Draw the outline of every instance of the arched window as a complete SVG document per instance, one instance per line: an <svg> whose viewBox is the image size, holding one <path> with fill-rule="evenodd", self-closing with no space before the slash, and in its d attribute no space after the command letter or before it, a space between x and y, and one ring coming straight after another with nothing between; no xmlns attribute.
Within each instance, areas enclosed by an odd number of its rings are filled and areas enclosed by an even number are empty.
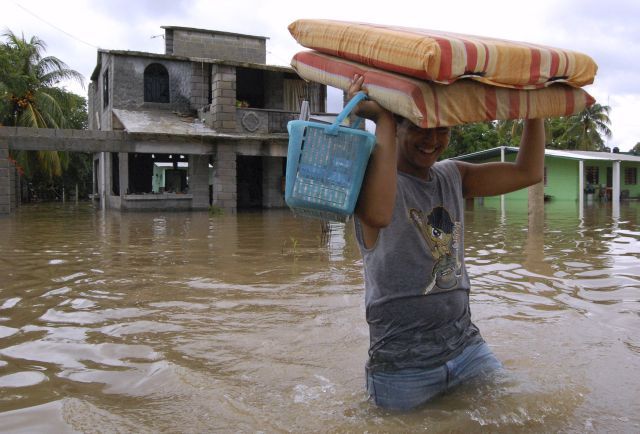
<svg viewBox="0 0 640 434"><path fill-rule="evenodd" d="M154 63L147 66L144 72L144 102L169 103L169 75L166 68L162 65L157 63Z"/></svg>

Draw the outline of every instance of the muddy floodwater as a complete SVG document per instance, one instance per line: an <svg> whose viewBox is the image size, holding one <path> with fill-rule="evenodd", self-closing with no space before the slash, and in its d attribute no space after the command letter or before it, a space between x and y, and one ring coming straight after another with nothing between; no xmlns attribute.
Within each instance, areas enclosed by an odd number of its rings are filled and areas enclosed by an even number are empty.
<svg viewBox="0 0 640 434"><path fill-rule="evenodd" d="M0 432L187 432L265 432L517 432L640 433L640 203L622 203L619 218L612 218L608 204L588 204L581 219L574 204L548 203L542 232L528 230L526 205L507 202L505 212L485 204L466 211L466 262L472 281L472 317L506 368L503 374L488 382L466 385L412 413L389 413L373 406L364 394L364 366L368 343L360 257L351 224L331 224L326 233L316 221L294 218L287 209L211 216L207 213L105 213L88 204L26 205L10 216L0 216Z"/></svg>

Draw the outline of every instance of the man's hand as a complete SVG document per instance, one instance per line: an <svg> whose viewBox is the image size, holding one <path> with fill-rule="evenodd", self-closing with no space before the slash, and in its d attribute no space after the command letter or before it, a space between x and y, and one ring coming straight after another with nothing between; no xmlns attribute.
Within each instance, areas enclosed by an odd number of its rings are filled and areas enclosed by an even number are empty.
<svg viewBox="0 0 640 434"><path fill-rule="evenodd" d="M358 104L353 112L357 116L377 122L379 118L390 114L390 112L382 107L375 101L367 99L362 101ZM348 100L351 100L358 92L362 91L367 92L367 88L363 85L364 81L364 76L356 74L352 80L348 89L347 94Z"/></svg>

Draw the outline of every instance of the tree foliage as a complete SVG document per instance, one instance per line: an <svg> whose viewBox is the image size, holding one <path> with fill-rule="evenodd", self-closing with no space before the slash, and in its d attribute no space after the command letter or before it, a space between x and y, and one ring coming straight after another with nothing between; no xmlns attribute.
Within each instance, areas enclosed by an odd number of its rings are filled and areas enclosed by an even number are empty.
<svg viewBox="0 0 640 434"><path fill-rule="evenodd" d="M76 80L83 84L83 78L81 74L71 69L59 59L53 56L43 56L46 46L45 42L33 35L28 42L23 35L20 37L8 30L2 35L5 41L0 47L0 63L3 67L0 71L0 81L4 86L4 98L9 110L3 114L2 122L7 125L46 128L66 128L65 110L69 102L56 86L65 80Z"/></svg>
<svg viewBox="0 0 640 434"><path fill-rule="evenodd" d="M494 124L490 122L478 123L459 125L452 128L450 142L449 146L443 155L444 158L452 157L492 148L500 145L498 134Z"/></svg>
<svg viewBox="0 0 640 434"><path fill-rule="evenodd" d="M585 110L573 116L550 118L545 120L545 127L546 147L556 149L602 151L607 150L604 139L611 137L609 113L611 107L595 104ZM519 146L524 124L523 120L502 120L498 121L463 125L452 127L450 145L442 157L447 158L488 149L499 146ZM640 155L640 142L635 149Z"/></svg>
<svg viewBox="0 0 640 434"><path fill-rule="evenodd" d="M83 78L81 74L71 69L61 60L53 56L45 56L46 43L35 36L27 40L23 35L19 36L7 29L2 35L3 41L0 45L0 125L42 128L64 128L85 129L87 125L86 99L58 87L63 81L71 79L83 83ZM42 185L59 182L62 176L69 176L66 172L72 167L71 173L84 173L85 160L90 157L54 151L12 151L11 156L22 167L27 183ZM74 166L80 164L80 170Z"/></svg>
<svg viewBox="0 0 640 434"><path fill-rule="evenodd" d="M602 151L605 147L605 143L602 137L610 138L612 134L609 126L611 122L609 117L610 107L596 103L576 115L567 118L566 128L561 138L568 144L567 149L574 149L590 151Z"/></svg>

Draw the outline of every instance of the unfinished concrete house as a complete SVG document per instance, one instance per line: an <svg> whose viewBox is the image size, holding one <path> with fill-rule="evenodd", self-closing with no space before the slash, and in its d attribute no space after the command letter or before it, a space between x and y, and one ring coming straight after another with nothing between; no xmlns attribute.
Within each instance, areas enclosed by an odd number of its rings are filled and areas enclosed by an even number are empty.
<svg viewBox="0 0 640 434"><path fill-rule="evenodd" d="M284 207L284 183L287 140L286 125L289 120L298 118L301 101L307 100L312 114L323 115L326 110L326 86L302 81L291 68L266 64L266 37L189 28L166 26L165 31L165 54L100 49L89 89L89 129L108 131L126 131L134 152L97 153L94 158L94 197L101 201L104 208L123 210L158 209L193 210L214 206L227 210Z"/></svg>

